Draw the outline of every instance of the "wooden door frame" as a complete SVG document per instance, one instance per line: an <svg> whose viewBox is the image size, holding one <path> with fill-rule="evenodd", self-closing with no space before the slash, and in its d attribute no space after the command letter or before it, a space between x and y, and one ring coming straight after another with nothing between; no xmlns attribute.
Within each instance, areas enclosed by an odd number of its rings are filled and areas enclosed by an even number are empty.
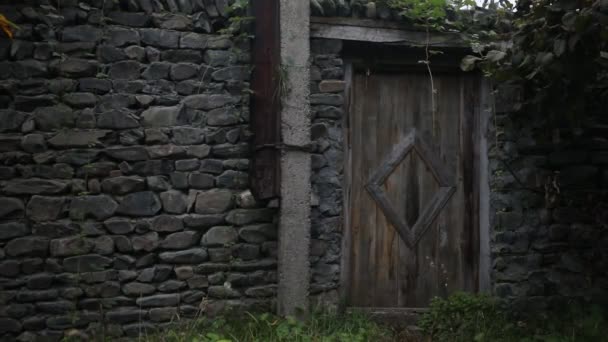
<svg viewBox="0 0 608 342"><path fill-rule="evenodd" d="M490 275L491 264L490 257L490 227L488 157L488 151L487 134L489 130L489 119L492 113L491 96L491 83L480 75L479 98L479 114L476 119L476 141L479 148L474 151L474 171L479 183L475 184L478 193L477 206L479 213L478 231L479 236L478 259L478 292L491 292ZM350 225L350 195L352 183L351 173L352 165L352 156L350 126L351 110L351 94L353 78L355 67L360 66L362 62L361 56L352 56L345 58L345 105L342 125L343 129L344 156L343 197L343 226L341 265L339 294L340 298L341 309L347 309L351 266L350 251L352 241ZM392 315L396 314L406 317L416 316L424 308L364 308L370 313L376 316ZM399 58L390 59L388 66L404 71L413 70L420 70L420 64L405 56L400 63L396 62ZM440 65L439 70L449 72L461 72L458 67L449 62L444 65ZM363 49L364 52L370 49ZM366 56L362 56L364 61Z"/></svg>

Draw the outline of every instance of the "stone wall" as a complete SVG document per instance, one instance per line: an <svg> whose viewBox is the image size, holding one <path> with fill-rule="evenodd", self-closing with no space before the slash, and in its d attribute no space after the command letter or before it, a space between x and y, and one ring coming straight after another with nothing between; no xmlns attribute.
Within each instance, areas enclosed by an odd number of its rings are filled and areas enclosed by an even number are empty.
<svg viewBox="0 0 608 342"><path fill-rule="evenodd" d="M322 293L329 294L330 298L337 299L336 293L339 283L341 250L343 198L343 170L344 152L342 124L345 100L344 64L341 56L342 44L341 40L313 39L311 43L312 64L311 71L311 95L310 100L313 117L311 132L314 149L312 156L312 166L313 206L311 216L311 269L312 273L311 294L315 295Z"/></svg>
<svg viewBox="0 0 608 342"><path fill-rule="evenodd" d="M191 317L202 309L208 313L226 306L270 306L276 289L276 230L273 223L275 210L255 201L248 191L249 142L248 115L250 64L249 44L219 33L227 24L227 1L136 0L130 1L4 1L0 7L0 12L19 25L13 40L0 39L0 284L0 340L58 340L72 327L97 335L103 330L107 336L136 336L143 332L148 333L176 317Z"/></svg>
<svg viewBox="0 0 608 342"><path fill-rule="evenodd" d="M579 129L552 130L547 116L540 113L514 113L513 105L518 102L519 94L513 88L499 87L496 97L496 117L491 120L495 125L488 134L489 147L492 227L491 239L493 290L495 294L528 309L542 309L550 305L559 305L572 300L595 303L608 303L608 276L606 272L608 261L608 125L595 120ZM564 127L572 127L570 122Z"/></svg>

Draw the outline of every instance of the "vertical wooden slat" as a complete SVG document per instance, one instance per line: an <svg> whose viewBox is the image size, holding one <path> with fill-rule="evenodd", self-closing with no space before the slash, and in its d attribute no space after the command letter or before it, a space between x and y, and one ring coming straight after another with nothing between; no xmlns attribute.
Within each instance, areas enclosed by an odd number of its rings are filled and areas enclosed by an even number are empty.
<svg viewBox="0 0 608 342"><path fill-rule="evenodd" d="M250 106L251 117L250 125L254 136L253 140L255 148L250 173L250 182L253 193L259 199L267 199L278 196L280 176L279 170L279 152L276 147L280 138L279 108L280 104L278 89L278 72L280 63L279 48L279 1L273 0L256 0L251 2L255 23L255 36L253 44L252 57L255 67L252 73L251 87L253 91Z"/></svg>

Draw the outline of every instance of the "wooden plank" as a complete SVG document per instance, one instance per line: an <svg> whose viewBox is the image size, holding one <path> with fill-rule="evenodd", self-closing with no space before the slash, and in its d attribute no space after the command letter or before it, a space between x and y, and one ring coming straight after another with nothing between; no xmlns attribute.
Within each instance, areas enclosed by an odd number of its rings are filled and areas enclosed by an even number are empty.
<svg viewBox="0 0 608 342"><path fill-rule="evenodd" d="M352 182L352 155L350 114L352 110L352 88L353 68L352 64L348 63L345 66L345 88L344 92L345 102L345 114L342 119L344 153L343 202L343 209L342 213L343 221L343 233L341 245L341 256L340 289L340 305L346 304L350 296L351 258L350 250L352 242L351 202Z"/></svg>
<svg viewBox="0 0 608 342"><path fill-rule="evenodd" d="M252 93L250 106L251 118L250 128L254 134L253 141L255 149L250 170L250 181L252 192L257 199L268 199L278 196L280 176L279 161L279 152L274 146L278 143L280 138L279 99L277 98L278 80L275 76L280 64L279 51L279 10L277 1L271 0L253 1L253 15L257 18L263 18L263 20L256 20L255 35L252 52L253 63L257 67L253 70L251 83Z"/></svg>
<svg viewBox="0 0 608 342"><path fill-rule="evenodd" d="M433 33L427 36L426 32L413 31L391 28L373 27L369 27L354 25L346 25L339 23L311 23L310 33L312 38L339 39L349 41L356 41L409 46L426 46L427 44L435 48L467 48L470 46L461 39L459 35L455 34Z"/></svg>

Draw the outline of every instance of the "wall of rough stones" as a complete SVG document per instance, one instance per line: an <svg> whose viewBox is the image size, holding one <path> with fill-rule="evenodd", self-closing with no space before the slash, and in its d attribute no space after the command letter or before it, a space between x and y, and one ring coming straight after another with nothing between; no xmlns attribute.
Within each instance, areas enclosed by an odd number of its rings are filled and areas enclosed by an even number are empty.
<svg viewBox="0 0 608 342"><path fill-rule="evenodd" d="M493 290L495 294L527 309L542 309L572 301L602 304L608 303L608 276L606 272L608 261L608 124L594 119L577 129L550 130L547 116L540 113L515 113L513 108L521 95L512 88L499 86L496 96L496 115L488 136L489 145L492 228L491 232L492 272ZM563 127L572 127L570 122Z"/></svg>
<svg viewBox="0 0 608 342"><path fill-rule="evenodd" d="M343 188L343 169L344 153L342 123L344 112L345 97L344 64L341 56L342 44L341 40L311 39L311 93L310 100L312 116L311 138L314 146L312 157L312 170L311 179L313 191L313 207L311 213L311 295L318 295L322 293L335 303L337 299L337 289L339 285L342 233Z"/></svg>
<svg viewBox="0 0 608 342"><path fill-rule="evenodd" d="M249 158L248 93L250 69L250 44L219 33L227 24L227 1L138 0L124 1L82 0L40 1L5 1L0 2L0 12L19 25L13 40L0 39L0 340L59 340L68 329L77 328L91 335L104 331L105 336L133 336L159 328L175 317L191 317L201 309L209 313L226 306L271 306L276 287L276 229L273 223L275 210L255 201L247 190Z"/></svg>

